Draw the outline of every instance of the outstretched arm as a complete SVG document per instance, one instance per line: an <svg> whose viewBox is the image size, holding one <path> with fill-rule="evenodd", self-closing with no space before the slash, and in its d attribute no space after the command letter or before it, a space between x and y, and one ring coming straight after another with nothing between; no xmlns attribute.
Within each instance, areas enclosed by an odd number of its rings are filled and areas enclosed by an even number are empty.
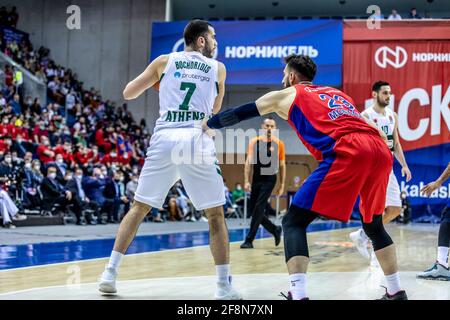
<svg viewBox="0 0 450 320"><path fill-rule="evenodd" d="M136 78L127 84L126 88L124 89L123 94L125 100L131 100L136 98L140 96L143 92L157 83L160 79L163 72L168 61L169 55L161 55L153 61L150 64L143 73L142 73Z"/></svg>
<svg viewBox="0 0 450 320"><path fill-rule="evenodd" d="M423 193L427 196L430 196L434 190L435 190L441 186L450 176L450 161L448 165L448 166L437 180L432 182L428 184L423 188L421 189L421 193Z"/></svg>
<svg viewBox="0 0 450 320"><path fill-rule="evenodd" d="M255 101L235 108L229 109L214 116L203 123L203 128L205 131L209 129L218 129L231 126L248 119L275 112L284 119L288 119L288 111L294 100L296 92L294 86L283 90L270 92Z"/></svg>

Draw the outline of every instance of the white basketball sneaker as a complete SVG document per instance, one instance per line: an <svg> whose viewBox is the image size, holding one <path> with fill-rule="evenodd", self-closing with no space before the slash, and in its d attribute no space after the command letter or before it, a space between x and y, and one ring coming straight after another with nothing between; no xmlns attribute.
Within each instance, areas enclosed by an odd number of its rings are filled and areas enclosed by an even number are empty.
<svg viewBox="0 0 450 320"><path fill-rule="evenodd" d="M100 279L99 280L99 291L102 293L109 294L113 294L117 292L116 285L117 272L112 268L107 267L102 274Z"/></svg>
<svg viewBox="0 0 450 320"><path fill-rule="evenodd" d="M370 259L370 255L368 250L367 247L368 243L368 239L363 230L361 229L360 229L356 231L349 234L349 236L352 241L355 245L358 251L364 258L369 259Z"/></svg>
<svg viewBox="0 0 450 320"><path fill-rule="evenodd" d="M217 282L217 286L215 294L215 300L241 300L243 299L241 294L235 289L233 287L231 283L232 281L232 277L230 276L228 281L221 281Z"/></svg>

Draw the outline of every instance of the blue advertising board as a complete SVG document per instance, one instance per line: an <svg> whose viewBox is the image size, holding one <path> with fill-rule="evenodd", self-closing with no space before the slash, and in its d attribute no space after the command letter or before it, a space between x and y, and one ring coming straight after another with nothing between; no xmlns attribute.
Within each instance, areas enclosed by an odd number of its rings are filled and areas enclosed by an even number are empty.
<svg viewBox="0 0 450 320"><path fill-rule="evenodd" d="M268 85L281 84L284 65L283 58L290 54L305 54L311 57L318 66L318 71L314 82L325 85L340 86L342 82L342 21L334 20L311 20L301 21L226 21L212 22L216 35L218 46L214 58L224 63L227 69L227 84L240 85ZM152 28L151 55L150 60L154 59L160 55L184 50L183 31L188 21L178 22L154 22Z"/></svg>

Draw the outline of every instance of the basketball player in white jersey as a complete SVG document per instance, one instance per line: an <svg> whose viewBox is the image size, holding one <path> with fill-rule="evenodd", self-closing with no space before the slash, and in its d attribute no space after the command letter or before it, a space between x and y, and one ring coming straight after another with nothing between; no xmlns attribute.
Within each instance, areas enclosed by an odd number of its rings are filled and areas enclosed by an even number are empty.
<svg viewBox="0 0 450 320"><path fill-rule="evenodd" d="M220 110L224 95L226 72L225 66L212 58L217 46L214 28L207 21L193 20L184 29L185 51L160 56L153 61L142 74L128 84L123 93L126 100L135 99L151 87L159 84L160 116L156 123L140 178L132 207L121 222L109 262L100 279L99 290L103 293L116 293L116 281L118 268L122 258L133 239L141 222L152 208L161 208L170 189L180 178L196 210L205 210L208 219L210 232L210 247L215 264L218 278L215 299L243 299L231 284L229 261L229 238L223 210L225 201L224 184L216 159L214 142L211 137L203 132L201 126L201 120Z"/></svg>
<svg viewBox="0 0 450 320"><path fill-rule="evenodd" d="M399 138L398 133L398 120L397 115L393 110L388 107L391 95L391 89L389 83L382 81L376 81L372 87L372 94L374 101L373 105L361 113L365 117L372 122L387 135L389 147L401 165L402 167L402 176L406 176L406 182L411 181L411 173L406 162ZM386 197L385 211L383 215L383 225L388 223L401 214L402 205L400 195L400 188L397 179L392 170L390 174ZM371 266L379 266L374 253L369 254L367 246L369 240L362 228L350 234L350 238L355 244L360 254L371 261Z"/></svg>

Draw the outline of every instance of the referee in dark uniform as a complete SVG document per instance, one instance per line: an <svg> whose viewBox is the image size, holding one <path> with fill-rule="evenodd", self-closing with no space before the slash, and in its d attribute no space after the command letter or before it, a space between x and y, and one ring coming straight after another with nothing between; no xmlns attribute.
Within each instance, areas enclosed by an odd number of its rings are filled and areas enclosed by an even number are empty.
<svg viewBox="0 0 450 320"><path fill-rule="evenodd" d="M253 248L253 242L260 224L274 236L276 246L280 244L282 230L281 226L277 226L269 220L265 213L266 206L276 184L278 171L280 171L280 185L277 191L277 195L282 195L284 190L286 172L285 159L285 150L284 143L273 135L272 137L272 130L276 129L276 124L274 118L266 118L261 126L265 134L254 138L250 142L245 167L245 188L247 192L251 192L249 206L249 210L252 214L250 229L246 237L245 241L240 247L244 249ZM250 185L250 172L253 167L252 183Z"/></svg>

